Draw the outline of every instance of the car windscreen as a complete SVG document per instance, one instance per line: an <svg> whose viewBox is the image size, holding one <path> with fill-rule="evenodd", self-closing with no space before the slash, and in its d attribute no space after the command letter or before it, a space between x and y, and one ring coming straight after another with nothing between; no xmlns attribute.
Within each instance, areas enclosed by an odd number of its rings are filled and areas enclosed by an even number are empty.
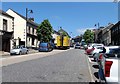
<svg viewBox="0 0 120 84"><path fill-rule="evenodd" d="M109 49L109 53L106 54L107 56L112 57L116 57L120 58L120 48L115 48L117 49Z"/></svg>
<svg viewBox="0 0 120 84"><path fill-rule="evenodd" d="M76 46L80 46L80 44L76 44Z"/></svg>
<svg viewBox="0 0 120 84"><path fill-rule="evenodd" d="M95 48L103 50L103 47L97 47Z"/></svg>
<svg viewBox="0 0 120 84"><path fill-rule="evenodd" d="M41 43L40 46L47 46L47 43Z"/></svg>
<svg viewBox="0 0 120 84"><path fill-rule="evenodd" d="M20 47L21 46L18 46L14 47L14 49L19 49Z"/></svg>

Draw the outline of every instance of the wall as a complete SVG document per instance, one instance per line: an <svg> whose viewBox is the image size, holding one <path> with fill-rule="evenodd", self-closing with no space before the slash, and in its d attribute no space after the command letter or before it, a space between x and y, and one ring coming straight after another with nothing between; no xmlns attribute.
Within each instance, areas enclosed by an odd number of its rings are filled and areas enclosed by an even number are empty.
<svg viewBox="0 0 120 84"><path fill-rule="evenodd" d="M18 39L18 37L22 40L20 41L25 41L26 37L26 20L25 20L18 15L10 9L7 11L8 14L14 17L14 39Z"/></svg>
<svg viewBox="0 0 120 84"><path fill-rule="evenodd" d="M11 32L12 30L13 32L13 19L7 16L3 15L0 14L0 30L3 30L3 19L7 20L7 31Z"/></svg>

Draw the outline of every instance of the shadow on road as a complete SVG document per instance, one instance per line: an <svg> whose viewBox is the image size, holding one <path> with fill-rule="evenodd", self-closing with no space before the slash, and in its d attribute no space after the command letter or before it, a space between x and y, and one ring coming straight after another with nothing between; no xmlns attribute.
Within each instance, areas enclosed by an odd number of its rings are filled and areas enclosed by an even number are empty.
<svg viewBox="0 0 120 84"><path fill-rule="evenodd" d="M91 55L89 55L89 58L93 58L93 56Z"/></svg>
<svg viewBox="0 0 120 84"><path fill-rule="evenodd" d="M95 72L94 75L97 79L99 79L98 72Z"/></svg>
<svg viewBox="0 0 120 84"><path fill-rule="evenodd" d="M97 65L92 65L93 68L98 69L99 69L99 66Z"/></svg>

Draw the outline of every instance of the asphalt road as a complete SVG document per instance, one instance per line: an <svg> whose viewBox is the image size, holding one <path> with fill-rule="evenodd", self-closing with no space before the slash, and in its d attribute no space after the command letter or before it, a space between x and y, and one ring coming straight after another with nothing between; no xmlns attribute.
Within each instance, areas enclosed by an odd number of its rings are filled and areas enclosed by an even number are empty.
<svg viewBox="0 0 120 84"><path fill-rule="evenodd" d="M26 61L13 64L5 66L2 67L2 81L5 82L90 82L92 81L90 69L88 60L85 55L83 50L77 49L69 49L67 51L55 54L51 54L50 56L47 56L31 60ZM37 55L39 55L38 53Z"/></svg>

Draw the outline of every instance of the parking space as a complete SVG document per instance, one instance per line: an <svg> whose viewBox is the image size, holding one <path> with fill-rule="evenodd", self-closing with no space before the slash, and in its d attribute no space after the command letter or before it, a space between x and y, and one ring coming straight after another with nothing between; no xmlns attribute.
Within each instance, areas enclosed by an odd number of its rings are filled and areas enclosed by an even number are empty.
<svg viewBox="0 0 120 84"><path fill-rule="evenodd" d="M91 70L91 75L92 73L93 80L99 82L98 71L99 68L97 62L96 63L91 55L86 55L89 61L90 66Z"/></svg>

